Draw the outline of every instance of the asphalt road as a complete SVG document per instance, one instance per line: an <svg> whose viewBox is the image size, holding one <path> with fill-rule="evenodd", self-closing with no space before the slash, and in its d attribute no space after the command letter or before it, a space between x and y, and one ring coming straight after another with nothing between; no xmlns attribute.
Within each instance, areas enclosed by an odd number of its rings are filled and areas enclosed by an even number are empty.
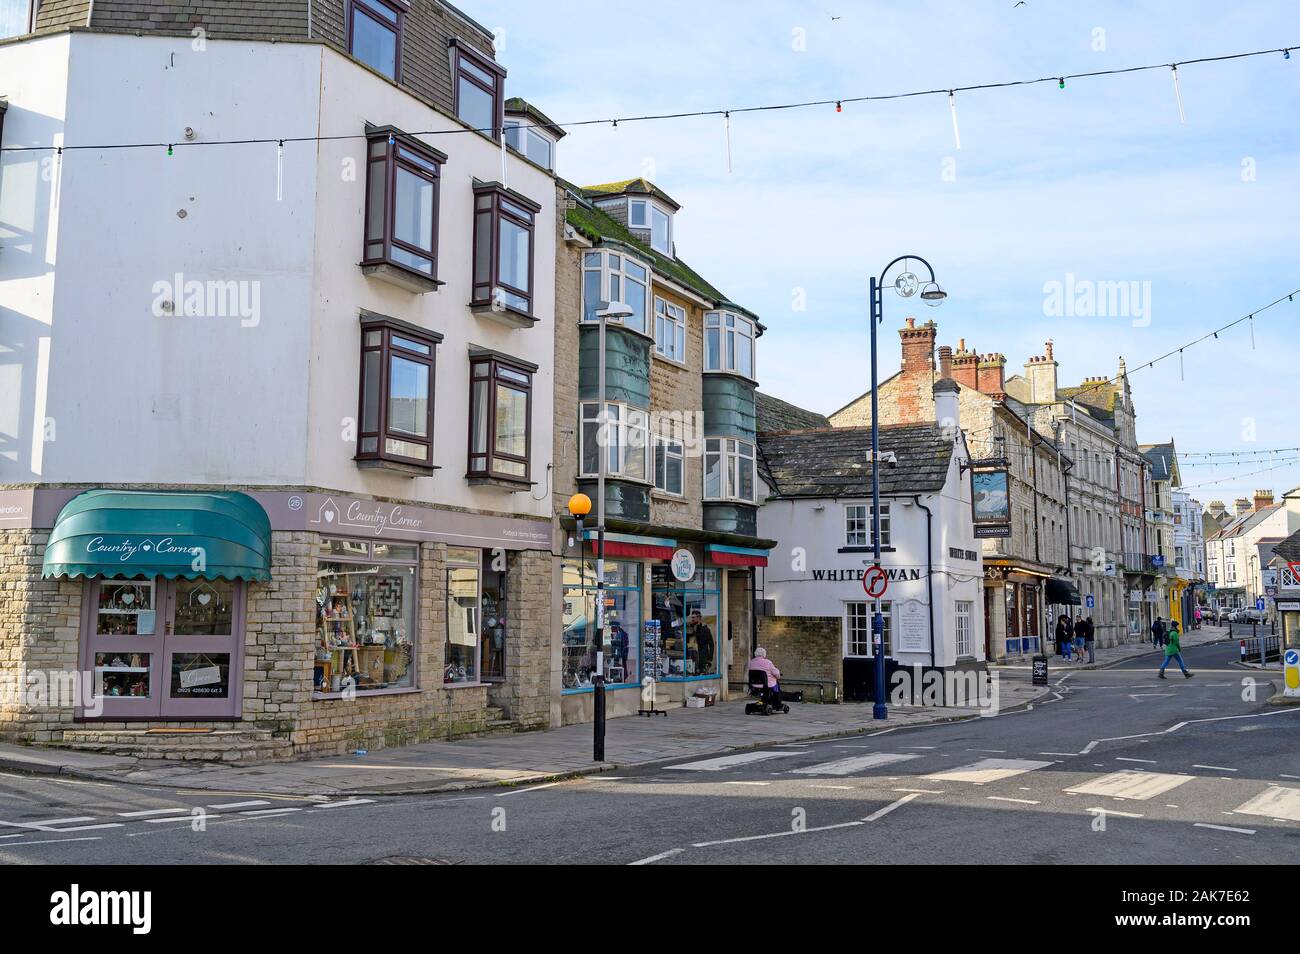
<svg viewBox="0 0 1300 954"><path fill-rule="evenodd" d="M182 792L118 784L0 774L0 863L363 863L399 859L452 863L588 862L669 864L771 862L830 863L1291 863L1300 862L1300 708L1266 707L1267 683L1250 693L1251 673L1233 667L1235 642L1187 651L1195 677L1156 679L1154 655L1102 671L1073 671L1053 660L1053 696L1029 710L938 726L891 730L873 722L861 736L700 758L556 784L456 795L330 800Z"/></svg>

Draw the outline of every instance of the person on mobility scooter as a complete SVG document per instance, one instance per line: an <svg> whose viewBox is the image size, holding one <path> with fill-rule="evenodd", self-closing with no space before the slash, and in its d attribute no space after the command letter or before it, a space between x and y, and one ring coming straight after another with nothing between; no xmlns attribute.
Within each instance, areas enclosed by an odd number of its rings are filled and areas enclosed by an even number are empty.
<svg viewBox="0 0 1300 954"><path fill-rule="evenodd" d="M755 657L749 662L747 681L750 693L758 697L758 701L747 703L745 709L746 714L759 714L768 715L774 712L789 713L789 706L782 703L779 683L780 671L767 657L766 649L758 646L755 650Z"/></svg>

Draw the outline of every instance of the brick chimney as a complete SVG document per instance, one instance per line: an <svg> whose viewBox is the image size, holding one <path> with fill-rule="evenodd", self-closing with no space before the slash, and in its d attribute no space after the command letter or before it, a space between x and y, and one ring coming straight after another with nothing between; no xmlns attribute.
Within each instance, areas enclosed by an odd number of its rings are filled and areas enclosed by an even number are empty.
<svg viewBox="0 0 1300 954"><path fill-rule="evenodd" d="M979 358L977 366L977 387L980 392L1000 398L1005 393L1004 386L1005 366L1006 360L1004 355L999 353L990 353Z"/></svg>
<svg viewBox="0 0 1300 954"><path fill-rule="evenodd" d="M1273 505L1274 501L1274 495L1271 490L1261 489L1254 490L1254 511L1260 511Z"/></svg>
<svg viewBox="0 0 1300 954"><path fill-rule="evenodd" d="M977 389L979 355L972 350L967 349L965 339L961 338L958 343L957 348L953 355L952 364L952 378L962 386Z"/></svg>
<svg viewBox="0 0 1300 954"><path fill-rule="evenodd" d="M1251 511L1251 501L1245 498L1237 498L1234 502L1234 516L1241 516Z"/></svg>
<svg viewBox="0 0 1300 954"><path fill-rule="evenodd" d="M1055 403L1057 388L1057 371L1058 365L1053 356L1053 342L1049 339L1045 344L1045 355L1031 357L1025 364L1025 376L1030 388L1029 402L1037 404Z"/></svg>
<svg viewBox="0 0 1300 954"><path fill-rule="evenodd" d="M933 351L937 332L935 323L931 320L918 327L914 317L908 317L905 322L905 327L899 330L902 347L902 373L931 372L934 367Z"/></svg>
<svg viewBox="0 0 1300 954"><path fill-rule="evenodd" d="M938 346L939 376L940 379L952 379L953 350L950 345Z"/></svg>

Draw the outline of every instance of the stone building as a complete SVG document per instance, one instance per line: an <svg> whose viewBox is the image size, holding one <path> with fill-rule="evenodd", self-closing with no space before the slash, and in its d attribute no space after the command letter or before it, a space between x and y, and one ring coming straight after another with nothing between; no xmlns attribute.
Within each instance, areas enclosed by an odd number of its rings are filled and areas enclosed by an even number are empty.
<svg viewBox="0 0 1300 954"><path fill-rule="evenodd" d="M559 713L551 678L552 516L546 486L552 458L557 182L533 145L506 133L505 70L493 57L493 33L446 3L333 0L165 4L143 0L45 0L29 34L0 45L0 71L8 78L3 145L174 143L174 147L68 151L51 166L41 152L5 153L0 188L9 234L0 261L10 362L0 380L0 487L0 668L9 690L0 697L3 737L153 755L238 758L347 751L498 728L548 726ZM64 674L80 680L71 696L39 700L23 687ZM222 143L320 130L321 142Z"/></svg>
<svg viewBox="0 0 1300 954"><path fill-rule="evenodd" d="M554 513L557 521L555 548L564 554L556 594L554 664L560 683L560 719L566 723L591 719L596 666L594 545L601 457L605 457L605 670L610 715L630 714L648 704L642 683L651 679L656 706L677 705L702 690L727 698L732 682L741 683L753 638L754 569L766 565L771 542L758 536L755 431L756 349L763 327L754 314L736 304L686 264L678 254L675 221L678 202L644 178L586 187L565 184L566 223L556 268ZM577 490L595 501L584 540L578 540L566 504ZM623 314L605 321L606 420L602 422L599 389L601 309L611 303Z"/></svg>
<svg viewBox="0 0 1300 954"><path fill-rule="evenodd" d="M1063 575L1068 568L1067 547L1066 477L1073 462L1059 444L1032 426L1026 405L1009 394L1005 382L1005 356L998 353L980 354L960 340L955 351L947 345L935 348L937 328L932 320L919 325L910 317L899 331L902 351L901 371L880 382L880 424L885 425L935 422L934 383L949 378L958 384L959 421L939 421L939 427L961 427L971 458L1006 468L1009 520L1001 535L981 539L984 572L983 627L986 659L999 660L1039 652L1050 635L1047 603L1078 599L1073 586ZM828 416L834 427L861 427L871 422L871 395L869 391Z"/></svg>
<svg viewBox="0 0 1300 954"><path fill-rule="evenodd" d="M1219 610L1234 611L1253 610L1259 598L1266 596L1264 573L1280 554L1285 561L1288 548L1281 546L1300 529L1300 488L1293 488L1277 500L1272 490L1256 489L1251 500L1241 499L1234 502L1234 514L1225 516L1222 528L1206 537L1208 582L1215 587L1212 602Z"/></svg>

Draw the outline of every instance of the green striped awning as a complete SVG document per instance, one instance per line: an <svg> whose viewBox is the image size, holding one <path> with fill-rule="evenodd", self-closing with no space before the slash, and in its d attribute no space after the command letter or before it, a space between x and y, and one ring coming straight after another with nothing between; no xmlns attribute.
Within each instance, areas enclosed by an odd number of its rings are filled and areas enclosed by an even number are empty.
<svg viewBox="0 0 1300 954"><path fill-rule="evenodd" d="M45 548L43 578L93 576L159 576L169 579L219 578L266 581L270 579L271 533L269 518L259 503L241 492L138 491L99 489L84 492L63 506Z"/></svg>

